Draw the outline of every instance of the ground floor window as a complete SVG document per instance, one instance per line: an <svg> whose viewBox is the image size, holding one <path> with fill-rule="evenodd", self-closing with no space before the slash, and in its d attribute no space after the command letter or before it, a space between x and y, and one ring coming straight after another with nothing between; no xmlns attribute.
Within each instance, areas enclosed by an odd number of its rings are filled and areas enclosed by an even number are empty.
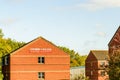
<svg viewBox="0 0 120 80"><path fill-rule="evenodd" d="M45 77L45 73L43 72L38 72L38 78L40 78L44 79Z"/></svg>
<svg viewBox="0 0 120 80"><path fill-rule="evenodd" d="M105 76L105 71L101 71L101 76Z"/></svg>

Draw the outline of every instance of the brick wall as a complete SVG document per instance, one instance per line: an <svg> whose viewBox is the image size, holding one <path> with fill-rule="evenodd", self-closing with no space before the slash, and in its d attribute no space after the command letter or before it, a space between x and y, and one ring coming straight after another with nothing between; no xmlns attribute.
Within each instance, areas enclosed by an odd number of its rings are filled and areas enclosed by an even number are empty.
<svg viewBox="0 0 120 80"><path fill-rule="evenodd" d="M3 69L7 69L7 67L11 68L10 69L9 71L7 70L9 73L10 71L10 75L8 76L11 78L7 80L40 80L42 79L38 78L38 72L44 72L45 75L43 76L45 77L44 80L70 80L70 56L66 53L61 50L53 44L46 40L42 38L37 38L39 39L36 39L32 41L23 47L19 49L11 54L10 55L10 61L9 65L10 66L5 67L5 65ZM44 57L44 63L38 63L38 57ZM3 72L5 72L4 70Z"/></svg>

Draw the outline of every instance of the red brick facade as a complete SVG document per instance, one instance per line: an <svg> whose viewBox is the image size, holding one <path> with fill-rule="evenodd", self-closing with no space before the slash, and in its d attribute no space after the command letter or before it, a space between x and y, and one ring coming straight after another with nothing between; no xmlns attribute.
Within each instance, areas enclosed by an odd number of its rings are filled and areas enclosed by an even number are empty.
<svg viewBox="0 0 120 80"><path fill-rule="evenodd" d="M87 77L89 77L90 80L104 80L108 79L108 76L106 72L105 71L105 67L108 63L106 59L100 57L105 56L106 56L107 51L101 50L94 50L90 51L90 52L85 62L85 73Z"/></svg>
<svg viewBox="0 0 120 80"><path fill-rule="evenodd" d="M109 49L109 55L113 55L111 54L114 53L114 51L120 50L120 27L119 27L112 38L108 45Z"/></svg>
<svg viewBox="0 0 120 80"><path fill-rule="evenodd" d="M61 50L60 49L50 42L41 37L38 38L30 42L21 48L15 51L9 55L7 55L8 57L8 64L3 66L3 71L2 69L4 76L4 80L70 80L70 56ZM5 55L4 59L5 61L5 57L6 57Z"/></svg>

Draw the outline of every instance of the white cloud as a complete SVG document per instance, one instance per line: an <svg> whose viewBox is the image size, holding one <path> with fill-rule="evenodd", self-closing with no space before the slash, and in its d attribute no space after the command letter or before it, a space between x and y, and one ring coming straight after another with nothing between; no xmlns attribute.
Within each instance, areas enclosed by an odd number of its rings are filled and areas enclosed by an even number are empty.
<svg viewBox="0 0 120 80"><path fill-rule="evenodd" d="M119 8L120 6L120 0L88 0L85 2L80 2L72 5L64 6L60 6L55 8L55 10L67 10L74 9L72 10L79 9L86 9L92 11L100 10L110 8Z"/></svg>
<svg viewBox="0 0 120 80"><path fill-rule="evenodd" d="M103 37L107 36L106 35L106 33L104 32L98 32L97 31L96 36Z"/></svg>
<svg viewBox="0 0 120 80"><path fill-rule="evenodd" d="M89 40L85 41L83 45L84 47L87 46L92 46L96 44L96 40Z"/></svg>
<svg viewBox="0 0 120 80"><path fill-rule="evenodd" d="M120 7L120 0L91 0L87 1L88 2L78 4L77 6L81 8L85 8L89 10L97 10L102 9L111 8Z"/></svg>
<svg viewBox="0 0 120 80"><path fill-rule="evenodd" d="M106 37L106 35L105 26L102 24L99 23L95 24L95 30L96 28L95 36L100 37Z"/></svg>
<svg viewBox="0 0 120 80"><path fill-rule="evenodd" d="M97 30L104 28L104 25L102 24L97 23L96 25L95 23L95 28L99 29Z"/></svg>
<svg viewBox="0 0 120 80"><path fill-rule="evenodd" d="M0 24L4 25L6 25L4 26L9 25L14 23L19 20L15 18L5 18L7 19L2 19L0 20Z"/></svg>

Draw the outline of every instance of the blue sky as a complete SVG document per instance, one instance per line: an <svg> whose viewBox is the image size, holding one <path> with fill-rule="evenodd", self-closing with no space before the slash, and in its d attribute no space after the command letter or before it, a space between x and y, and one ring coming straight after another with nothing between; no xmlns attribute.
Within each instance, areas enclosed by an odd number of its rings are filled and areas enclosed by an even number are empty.
<svg viewBox="0 0 120 80"><path fill-rule="evenodd" d="M41 36L52 42L57 45L68 47L68 48L73 49L77 52L79 52L81 55L88 54L90 50L94 50L95 49L99 50L104 49L108 49L108 47L107 46L112 37L119 26L120 24L120 0L0 0L0 28L2 29L5 36L3 37L8 38L8 37L18 41L22 41L26 42L30 41L39 36Z"/></svg>

